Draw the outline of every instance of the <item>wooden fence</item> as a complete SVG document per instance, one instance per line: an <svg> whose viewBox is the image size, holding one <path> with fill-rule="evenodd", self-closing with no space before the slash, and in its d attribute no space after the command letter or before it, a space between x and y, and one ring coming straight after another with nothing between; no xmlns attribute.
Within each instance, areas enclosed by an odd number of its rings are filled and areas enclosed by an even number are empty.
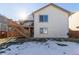
<svg viewBox="0 0 79 59"><path fill-rule="evenodd" d="M69 30L69 37L72 38L79 38L79 31L77 31Z"/></svg>

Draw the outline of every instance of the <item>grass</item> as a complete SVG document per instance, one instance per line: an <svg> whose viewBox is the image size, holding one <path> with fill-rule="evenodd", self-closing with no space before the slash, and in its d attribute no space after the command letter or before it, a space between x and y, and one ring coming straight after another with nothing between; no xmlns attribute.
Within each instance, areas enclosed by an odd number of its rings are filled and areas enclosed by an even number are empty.
<svg viewBox="0 0 79 59"><path fill-rule="evenodd" d="M4 49L12 45L14 45L23 44L20 42L7 42L9 43L4 43L0 45L0 50Z"/></svg>

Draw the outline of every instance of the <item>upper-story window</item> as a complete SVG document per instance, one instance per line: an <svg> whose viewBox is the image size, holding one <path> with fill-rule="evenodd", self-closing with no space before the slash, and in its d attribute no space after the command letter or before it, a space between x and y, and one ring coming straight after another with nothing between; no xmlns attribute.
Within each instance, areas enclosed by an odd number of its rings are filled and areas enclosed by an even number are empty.
<svg viewBox="0 0 79 59"><path fill-rule="evenodd" d="M39 21L42 22L48 22L48 15L40 15L39 17Z"/></svg>

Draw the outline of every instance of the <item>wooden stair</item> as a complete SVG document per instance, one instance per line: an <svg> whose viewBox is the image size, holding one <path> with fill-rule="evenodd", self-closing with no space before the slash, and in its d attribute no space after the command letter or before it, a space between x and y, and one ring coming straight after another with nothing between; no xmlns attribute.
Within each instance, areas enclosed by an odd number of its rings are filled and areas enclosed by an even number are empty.
<svg viewBox="0 0 79 59"><path fill-rule="evenodd" d="M9 26L16 30L16 32L19 32L17 33L27 38L30 36L30 31L29 31L25 29L24 28L23 26L9 19L8 20L4 20L7 22L8 26Z"/></svg>

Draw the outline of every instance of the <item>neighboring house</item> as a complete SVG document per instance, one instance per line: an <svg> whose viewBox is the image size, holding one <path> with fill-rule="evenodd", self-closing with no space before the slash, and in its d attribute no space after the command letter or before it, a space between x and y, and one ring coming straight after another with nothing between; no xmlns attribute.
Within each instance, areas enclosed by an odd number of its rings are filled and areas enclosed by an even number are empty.
<svg viewBox="0 0 79 59"><path fill-rule="evenodd" d="M17 21L13 21L12 19L8 19L8 18L2 15L0 15L0 38L9 37L29 37L30 36L29 32L30 33L29 31L24 29L24 27L20 25L21 24Z"/></svg>
<svg viewBox="0 0 79 59"><path fill-rule="evenodd" d="M2 35L3 37L5 33L7 37L7 33L5 32L9 31L9 28L6 21L8 20L8 18L2 15L0 15L0 38Z"/></svg>
<svg viewBox="0 0 79 59"><path fill-rule="evenodd" d="M0 16L0 31L8 31L8 26L6 21L4 21L9 19L1 15Z"/></svg>
<svg viewBox="0 0 79 59"><path fill-rule="evenodd" d="M69 25L70 32L69 33L69 37L75 38L79 38L79 12L77 12L79 11L75 12L71 15L70 15L69 19L69 23L70 27Z"/></svg>
<svg viewBox="0 0 79 59"><path fill-rule="evenodd" d="M74 12L71 16L70 14L69 21L69 26L70 24L69 28L74 31L79 31L79 12Z"/></svg>
<svg viewBox="0 0 79 59"><path fill-rule="evenodd" d="M26 20L31 20L32 19L33 21L34 19L34 37L37 38L68 38L69 28L69 17L71 13L71 12L68 11L56 5L51 3L52 4L49 4L43 7L38 10L37 10L31 14L31 18L30 16L31 19L28 19Z"/></svg>

